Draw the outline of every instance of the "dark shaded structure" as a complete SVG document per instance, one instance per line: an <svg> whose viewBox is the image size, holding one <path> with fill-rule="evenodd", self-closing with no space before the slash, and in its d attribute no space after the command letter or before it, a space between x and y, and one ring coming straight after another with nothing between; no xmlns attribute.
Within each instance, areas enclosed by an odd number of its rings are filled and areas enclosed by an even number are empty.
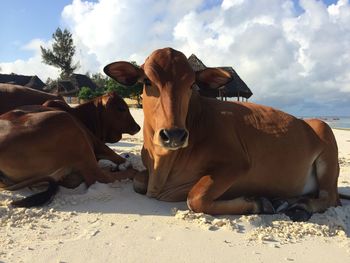
<svg viewBox="0 0 350 263"><path fill-rule="evenodd" d="M195 72L203 70L207 68L202 61L198 58L197 57L196 55L192 54L188 59L188 61L192 68Z"/></svg>
<svg viewBox="0 0 350 263"><path fill-rule="evenodd" d="M98 88L96 84L87 76L82 74L72 74L70 78L66 80L61 80L54 82L51 86L50 92L53 93L61 95L67 97L76 97L82 87L87 87L94 91Z"/></svg>
<svg viewBox="0 0 350 263"><path fill-rule="evenodd" d="M44 86L45 88L46 84L40 80L40 78L35 75L35 76L18 75L13 73L11 74L0 74L0 83L4 83L20 85L23 86L42 91L44 91Z"/></svg>
<svg viewBox="0 0 350 263"><path fill-rule="evenodd" d="M203 96L216 98L220 97L222 101L223 100L227 100L227 97L237 97L240 101L240 97L245 98L248 100L253 94L249 88L243 80L239 76L232 67L217 67L223 69L231 73L233 80L223 86L216 89L211 89L201 85L202 84L198 84L199 93ZM192 68L195 72L203 70L207 68L201 60L197 58L193 53L188 59L189 62Z"/></svg>
<svg viewBox="0 0 350 263"><path fill-rule="evenodd" d="M78 92L79 94L79 89L73 85L71 81L67 80L62 80L58 81L53 84L52 84L50 92L53 93L58 94L62 96L69 96L67 97L73 96L77 96Z"/></svg>

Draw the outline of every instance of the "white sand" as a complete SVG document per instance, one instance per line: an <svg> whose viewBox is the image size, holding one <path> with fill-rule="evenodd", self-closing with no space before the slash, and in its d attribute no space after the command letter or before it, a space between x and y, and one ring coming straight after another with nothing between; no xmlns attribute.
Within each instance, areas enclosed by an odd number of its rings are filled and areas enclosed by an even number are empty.
<svg viewBox="0 0 350 263"><path fill-rule="evenodd" d="M73 190L61 188L53 203L41 209L15 209L6 206L15 195L28 194L29 190L16 193L0 192L0 262L182 262L327 262L348 262L350 258L350 202L345 202L343 207L332 208L323 214L315 214L308 223L294 223L282 215L266 216L231 216L213 217L201 214L194 214L188 211L185 203L167 203L148 198L133 192L131 182L125 181L107 185L97 183L86 190L83 185ZM350 194L350 131L334 130L339 146L341 173L339 180L340 191ZM127 136L120 142L112 147L119 153L129 153L131 162L141 170L140 150L142 146L142 132L135 136ZM132 110L135 119L142 125L142 110Z"/></svg>

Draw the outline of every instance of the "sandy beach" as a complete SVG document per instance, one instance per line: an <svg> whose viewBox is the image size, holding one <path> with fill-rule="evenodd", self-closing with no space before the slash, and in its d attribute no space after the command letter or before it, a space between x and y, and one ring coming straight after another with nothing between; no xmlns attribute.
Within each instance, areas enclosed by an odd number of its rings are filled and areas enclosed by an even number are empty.
<svg viewBox="0 0 350 263"><path fill-rule="evenodd" d="M348 262L350 258L350 202L344 200L342 207L331 208L322 214L315 214L309 222L293 223L284 215L222 216L216 217L200 214L195 214L187 210L186 202L174 203L161 202L138 194L133 191L131 182L127 180L107 185L98 183L87 189L82 185L74 190L61 188L51 205L42 208L22 209L14 209L7 205L14 197L30 193L29 189L14 193L0 192L0 262L175 262L295 262ZM341 192L350 194L350 130L333 130L338 143L341 170L338 184ZM117 153L130 155L129 159L136 169L143 169L140 157L140 150L142 146L142 131L134 136L125 135L120 142L111 146ZM140 125L143 121L142 109L131 109L132 114Z"/></svg>

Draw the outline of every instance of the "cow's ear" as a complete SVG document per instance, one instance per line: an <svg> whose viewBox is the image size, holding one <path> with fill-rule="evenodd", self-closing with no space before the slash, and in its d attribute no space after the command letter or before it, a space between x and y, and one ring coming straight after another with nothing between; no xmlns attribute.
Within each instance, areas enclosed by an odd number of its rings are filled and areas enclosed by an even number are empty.
<svg viewBox="0 0 350 263"><path fill-rule="evenodd" d="M232 80L232 76L229 71L219 68L207 68L203 70L196 72L196 82L202 87L215 89L220 87L226 84Z"/></svg>
<svg viewBox="0 0 350 263"><path fill-rule="evenodd" d="M139 80L143 79L144 74L143 69L140 68L128 62L121 61L119 62L115 62L105 66L104 70L105 74L122 84L127 86L131 86L135 84Z"/></svg>

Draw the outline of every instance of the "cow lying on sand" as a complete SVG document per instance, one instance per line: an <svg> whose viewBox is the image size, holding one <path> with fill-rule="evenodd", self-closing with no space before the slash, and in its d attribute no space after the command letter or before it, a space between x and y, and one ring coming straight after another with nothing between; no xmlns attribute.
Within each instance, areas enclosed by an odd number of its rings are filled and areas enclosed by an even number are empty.
<svg viewBox="0 0 350 263"><path fill-rule="evenodd" d="M26 87L18 85L0 83L0 115L6 112L16 108L20 106L27 105L40 105L49 100L57 100L64 101L62 97L58 95L50 94Z"/></svg>
<svg viewBox="0 0 350 263"><path fill-rule="evenodd" d="M0 84L0 114L17 108L23 105L39 105L43 104L44 106L51 107L69 112L71 114L84 124L97 138L106 143L114 143L119 141L122 137L122 133L127 133L132 135L137 133L140 129L139 125L135 122L130 113L127 105L123 99L114 92L95 98L74 108L72 108L64 101L62 97L42 92L22 86L7 84ZM122 163L126 160L104 145L105 151L99 150L100 155L96 158L113 160L117 165Z"/></svg>
<svg viewBox="0 0 350 263"><path fill-rule="evenodd" d="M0 115L6 112L25 105L44 105L44 106L57 108L68 112L72 114L78 119L98 138L103 142L114 143L121 139L121 134L123 133L136 134L140 129L139 125L134 120L130 114L128 107L124 100L114 92L98 97L72 108L67 104L61 96L43 92L17 85L9 84L0 84Z"/></svg>
<svg viewBox="0 0 350 263"><path fill-rule="evenodd" d="M142 159L147 171L149 178L138 175L134 180L134 188L139 192L145 192L147 196L167 201L178 201L187 200L188 207L196 212L202 212L210 214L234 214L271 213L282 210L279 200L286 200L292 205L288 207L286 212L295 220L307 219L312 213L325 211L328 207L340 205L337 184L339 170L337 145L332 131L328 125L321 121L314 119L304 121L272 108L251 103L225 102L199 96L191 88L196 81L209 88L218 88L231 80L231 74L221 69L211 68L195 73L182 53L169 48L154 51L140 68L126 62L117 62L107 65L104 70L106 74L124 85L132 85L138 81L144 83L143 94L144 128L144 145L142 151Z"/></svg>
<svg viewBox="0 0 350 263"><path fill-rule="evenodd" d="M55 108L69 112L71 114L81 121L93 134L103 142L108 143L114 143L119 141L122 137L122 133L135 134L140 130L140 126L135 121L131 115L128 107L124 100L115 92L112 92L93 99L77 106L73 108L71 107L63 101L55 100L47 101L42 105Z"/></svg>
<svg viewBox="0 0 350 263"><path fill-rule="evenodd" d="M67 112L44 106L24 106L0 115L0 188L7 190L15 190L42 182L50 183L48 189L43 192L15 202L12 205L27 207L47 203L56 192L58 184L68 187L74 188L84 180L88 186L96 181L103 182L111 182L117 179L132 177L133 171L110 173L101 170L97 165L96 159L107 159L117 164L123 163L125 160L108 147L98 138L77 118ZM108 128L107 137L108 141L113 142L118 141L124 132L134 133L138 132L140 128L133 119L124 101L114 93L103 96L95 101L100 102L97 113L100 117L103 116L111 122L99 122ZM118 111L126 118L123 119L112 119L119 116ZM124 124L118 123L124 120Z"/></svg>
<svg viewBox="0 0 350 263"><path fill-rule="evenodd" d="M122 137L123 132L133 135L137 133L140 129L140 127L135 121L130 113L128 106L122 98L114 92L112 92L93 99L77 106L74 109L64 102L56 100L52 101L48 101L43 104L45 106L65 111L71 114L79 120L96 138L105 143L117 143ZM104 151L100 150L98 155L95 156L99 159L107 159L112 161L117 164L125 163L125 159L118 155L107 146L103 144Z"/></svg>

